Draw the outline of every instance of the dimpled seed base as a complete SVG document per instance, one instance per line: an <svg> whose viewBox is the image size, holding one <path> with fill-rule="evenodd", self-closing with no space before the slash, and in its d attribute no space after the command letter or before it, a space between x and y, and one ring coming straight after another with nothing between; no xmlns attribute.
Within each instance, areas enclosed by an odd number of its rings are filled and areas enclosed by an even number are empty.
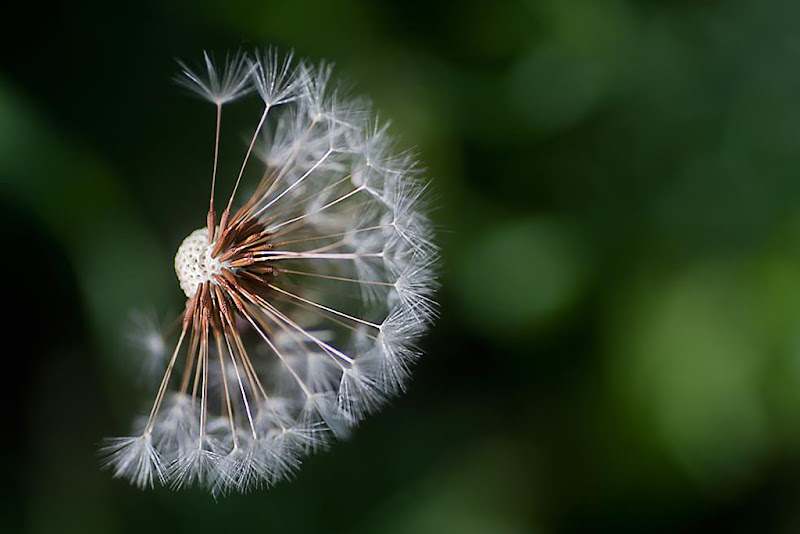
<svg viewBox="0 0 800 534"><path fill-rule="evenodd" d="M224 264L211 256L214 245L208 243L208 229L204 227L196 230L187 236L179 247L175 257L175 269L181 288L189 299L193 297L200 285L205 282L211 281L214 274L221 274Z"/></svg>

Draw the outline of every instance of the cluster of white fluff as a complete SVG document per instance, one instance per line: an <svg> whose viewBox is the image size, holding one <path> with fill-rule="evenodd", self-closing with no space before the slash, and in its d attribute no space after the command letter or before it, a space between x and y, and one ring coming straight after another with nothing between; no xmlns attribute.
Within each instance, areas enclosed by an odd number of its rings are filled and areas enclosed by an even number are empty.
<svg viewBox="0 0 800 534"><path fill-rule="evenodd" d="M314 65L270 52L248 56L237 53L218 69L207 55L201 74L184 67L181 82L221 110L223 105L255 92L264 103L251 148L273 180L260 192L256 184L243 184L243 189L258 196L253 214L274 234L275 249L263 253L265 263L277 267L267 301L248 305L249 317L238 315L236 328L253 367L249 371L238 356L242 352L228 337L220 346L212 340L205 366L197 368L195 391L178 387L186 343L175 363L175 374L166 373L163 399L138 426L138 436L108 440L101 452L112 473L144 488L157 482L178 488L197 483L215 494L270 485L294 473L304 455L326 445L332 436L339 436L406 386L412 364L420 356L415 344L436 314L434 265L437 257L430 224L422 210L425 193L414 156L394 149L395 142L364 100L349 98L331 83L331 65Z"/></svg>

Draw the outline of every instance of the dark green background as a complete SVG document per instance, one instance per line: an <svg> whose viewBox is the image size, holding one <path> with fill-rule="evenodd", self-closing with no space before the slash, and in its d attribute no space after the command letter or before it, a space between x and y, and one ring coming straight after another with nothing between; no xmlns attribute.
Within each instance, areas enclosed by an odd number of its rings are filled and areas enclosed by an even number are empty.
<svg viewBox="0 0 800 534"><path fill-rule="evenodd" d="M235 0L227 1L17 5L21 12L4 12L0 51L0 163L3 290L2 425L0 528L3 532L228 532L478 534L623 532L800 532L800 1L568 0L404 2ZM212 109L181 92L171 81L177 57L195 61L204 49L217 51L270 44L312 59L329 58L360 93L369 94L407 144L418 148L432 181L443 262L441 319L423 344L426 352L408 393L361 427L352 439L308 460L296 480L266 491L214 501L200 492L140 491L98 470L95 449L102 436L122 434L151 398L125 337L130 310L150 307L165 316L182 307L171 259L183 236L204 223L211 159ZM246 133L256 118L246 103L225 116L222 183L229 188Z"/></svg>

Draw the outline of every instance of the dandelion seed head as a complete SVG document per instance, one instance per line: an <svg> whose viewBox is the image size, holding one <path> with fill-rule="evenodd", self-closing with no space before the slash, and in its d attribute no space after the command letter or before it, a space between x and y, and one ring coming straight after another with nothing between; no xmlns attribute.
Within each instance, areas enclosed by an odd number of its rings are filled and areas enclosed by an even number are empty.
<svg viewBox="0 0 800 534"><path fill-rule="evenodd" d="M205 226L190 233L177 249L173 266L187 301L172 350L143 334L142 347L162 352L162 379L150 409L131 437L110 439L101 451L104 466L142 488L162 484L178 489L197 484L216 496L267 487L296 474L304 457L347 435L363 419L404 390L420 353L416 343L437 315L435 266L439 258L431 226L424 212L427 189L413 153L396 149L396 140L363 98L352 98L335 80L331 63L315 64L271 51L229 55L221 68L205 53L201 69L182 68L181 83L216 105L210 202ZM263 104L230 194L215 205L216 180L223 105L255 92ZM245 168L260 165L261 181L244 184Z"/></svg>

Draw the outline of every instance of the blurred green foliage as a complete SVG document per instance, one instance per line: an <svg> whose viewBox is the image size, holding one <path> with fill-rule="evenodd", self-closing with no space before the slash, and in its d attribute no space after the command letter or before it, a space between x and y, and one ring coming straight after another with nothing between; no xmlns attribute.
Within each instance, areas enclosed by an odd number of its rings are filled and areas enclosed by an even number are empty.
<svg viewBox="0 0 800 534"><path fill-rule="evenodd" d="M447 533L722 532L799 532L800 522L800 3L790 0L582 0L277 2L237 1L19 6L0 46L0 175L8 309L13 310L3 394L8 414L1 460L3 532L187 532L206 531ZM203 51L270 45L337 62L339 73L372 98L407 144L418 148L436 194L434 215L443 252L442 318L424 343L426 352L409 392L331 451L311 458L295 481L264 492L214 501L198 492L140 492L98 470L93 450L102 436L122 432L144 397L136 358L123 338L131 309L179 310L181 298L172 270L172 256L181 238L204 221L213 124L210 111L171 85L175 57L194 59ZM246 106L226 119L229 141L251 126ZM230 179L241 148L232 141L222 147L223 181Z"/></svg>

